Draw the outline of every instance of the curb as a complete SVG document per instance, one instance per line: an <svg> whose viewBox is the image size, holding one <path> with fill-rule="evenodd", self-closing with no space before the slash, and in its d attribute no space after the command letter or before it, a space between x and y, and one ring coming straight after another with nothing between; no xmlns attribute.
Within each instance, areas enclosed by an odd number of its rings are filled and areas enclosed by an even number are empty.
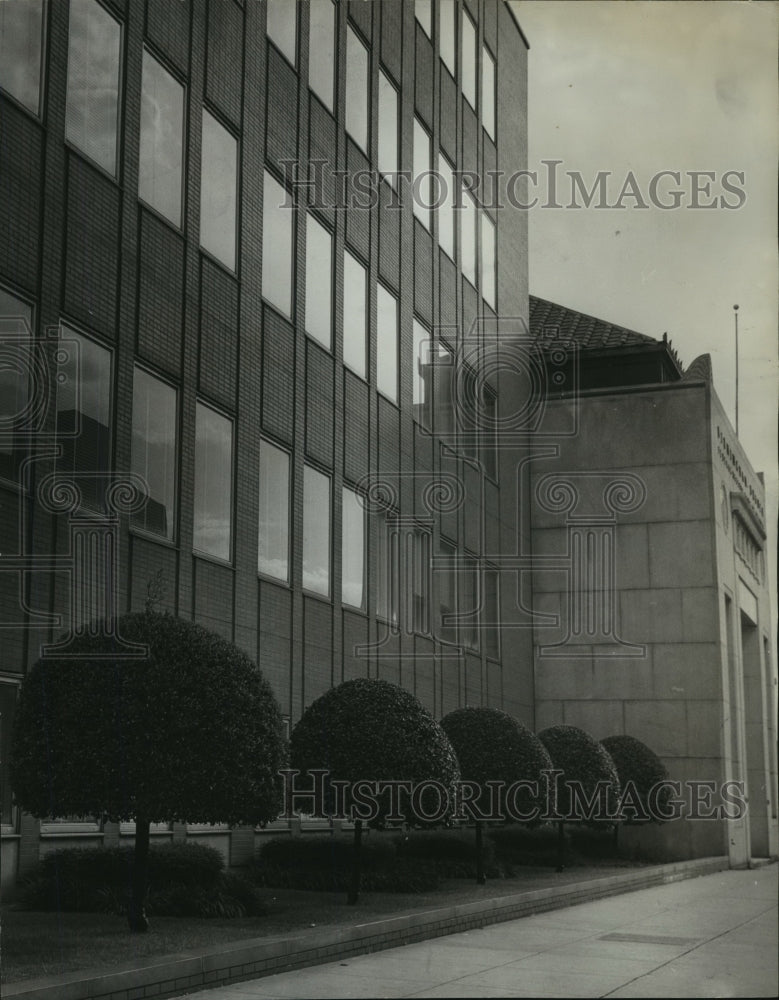
<svg viewBox="0 0 779 1000"><path fill-rule="evenodd" d="M83 971L50 978L3 984L4 1000L144 1000L148 997L166 998L186 992L251 979L407 944L637 890L714 873L730 868L726 856L664 864L552 888L540 889L376 920L368 923L279 938L258 938L225 945L206 952L191 952L147 958L120 971Z"/></svg>

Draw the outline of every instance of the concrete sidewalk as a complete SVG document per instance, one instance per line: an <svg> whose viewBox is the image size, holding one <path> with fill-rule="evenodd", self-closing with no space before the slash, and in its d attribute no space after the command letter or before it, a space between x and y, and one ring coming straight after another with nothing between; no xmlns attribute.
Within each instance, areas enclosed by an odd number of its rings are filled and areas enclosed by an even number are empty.
<svg viewBox="0 0 779 1000"><path fill-rule="evenodd" d="M777 865L748 871L727 871L601 900L407 946L191 994L199 1000L265 1000L272 998L420 997L776 997L779 993L777 965Z"/></svg>

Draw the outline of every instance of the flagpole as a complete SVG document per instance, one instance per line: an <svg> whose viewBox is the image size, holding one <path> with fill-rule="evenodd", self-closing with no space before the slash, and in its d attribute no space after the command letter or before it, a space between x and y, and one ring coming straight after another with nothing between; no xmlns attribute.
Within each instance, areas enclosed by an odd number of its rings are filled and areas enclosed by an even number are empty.
<svg viewBox="0 0 779 1000"><path fill-rule="evenodd" d="M737 304L733 306L735 323L735 428L737 438L739 431L739 358L738 335L738 311L739 307Z"/></svg>

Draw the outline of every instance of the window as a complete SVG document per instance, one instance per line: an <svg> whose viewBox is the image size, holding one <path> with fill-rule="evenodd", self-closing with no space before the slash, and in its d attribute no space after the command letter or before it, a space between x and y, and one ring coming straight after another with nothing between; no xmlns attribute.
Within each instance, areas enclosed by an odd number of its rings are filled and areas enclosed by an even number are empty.
<svg viewBox="0 0 779 1000"><path fill-rule="evenodd" d="M460 586L460 641L467 648L478 649L479 643L479 585L477 560L472 556L466 553L462 559L458 574Z"/></svg>
<svg viewBox="0 0 779 1000"><path fill-rule="evenodd" d="M294 67L296 59L297 0L267 0L267 14L266 31L268 36Z"/></svg>
<svg viewBox="0 0 779 1000"><path fill-rule="evenodd" d="M438 161L438 172L443 186L441 203L438 209L438 232L439 244L452 260L455 261L455 235L456 227L455 196L455 181L453 168L449 162L443 155L439 154Z"/></svg>
<svg viewBox="0 0 779 1000"><path fill-rule="evenodd" d="M412 388L413 410L414 419L424 427L430 430L430 416L432 397L432 383L433 365L429 362L432 349L429 332L414 318L413 324L413 355Z"/></svg>
<svg viewBox="0 0 779 1000"><path fill-rule="evenodd" d="M32 307L0 287L0 342L3 350L4 362L0 367L0 476L16 482L17 476L17 463L23 458L22 441L14 442L14 431L24 434L30 390L31 350L35 348L32 339Z"/></svg>
<svg viewBox="0 0 779 1000"><path fill-rule="evenodd" d="M335 31L335 7L331 0L319 0L310 4L309 67L309 85L328 110L332 111L334 103Z"/></svg>
<svg viewBox="0 0 779 1000"><path fill-rule="evenodd" d="M346 130L364 151L368 153L368 110L370 101L368 71L368 51L351 26L347 26L346 64Z"/></svg>
<svg viewBox="0 0 779 1000"><path fill-rule="evenodd" d="M438 590L439 608L438 637L443 641L456 644L457 638L456 614L457 610L457 581L455 561L457 554L456 546L441 536L439 543L439 552L440 556L452 561L450 565L437 570L436 575ZM448 617L454 620L447 622Z"/></svg>
<svg viewBox="0 0 779 1000"><path fill-rule="evenodd" d="M462 267L464 275L475 287L477 270L477 209L473 198L467 191L463 190L462 208L460 213L461 217L461 245Z"/></svg>
<svg viewBox="0 0 779 1000"><path fill-rule="evenodd" d="M495 393L490 387L482 385L481 410L481 445L482 461L486 475L495 481L498 477L497 454L497 430L498 426L497 397Z"/></svg>
<svg viewBox="0 0 779 1000"><path fill-rule="evenodd" d="M332 338L332 236L310 213L306 220L306 292L305 325L306 332L322 344L326 349L330 350Z"/></svg>
<svg viewBox="0 0 779 1000"><path fill-rule="evenodd" d="M456 78L456 0L440 0L440 54L444 63L449 70L453 78Z"/></svg>
<svg viewBox="0 0 779 1000"><path fill-rule="evenodd" d="M494 140L496 131L495 112L495 62L488 49L484 46L482 64L482 123L489 136Z"/></svg>
<svg viewBox="0 0 779 1000"><path fill-rule="evenodd" d="M364 608L364 557L365 513L361 497L353 490L344 485L343 492L342 519L342 603L357 608Z"/></svg>
<svg viewBox="0 0 779 1000"><path fill-rule="evenodd" d="M476 29L467 12L463 10L461 41L462 43L461 61L462 73L462 88L464 96L474 110L476 109Z"/></svg>
<svg viewBox="0 0 779 1000"><path fill-rule="evenodd" d="M429 613L430 597L430 534L422 529L414 529L409 538L411 565L407 566L409 605L407 609L407 624L412 627L408 630L428 635L430 629Z"/></svg>
<svg viewBox="0 0 779 1000"><path fill-rule="evenodd" d="M415 14L416 18L428 37L432 38L431 4L431 0L415 0Z"/></svg>
<svg viewBox="0 0 779 1000"><path fill-rule="evenodd" d="M496 236L495 225L486 213L482 213L481 218L481 289L484 300L494 309L496 308Z"/></svg>
<svg viewBox="0 0 779 1000"><path fill-rule="evenodd" d="M484 571L484 608L485 620L483 624L483 631L486 656L493 659L500 659L500 621L499 598L499 575L497 570L489 568Z"/></svg>
<svg viewBox="0 0 779 1000"><path fill-rule="evenodd" d="M235 271L236 253L237 174L237 141L204 107L202 117L202 127L200 227L200 245L228 267Z"/></svg>
<svg viewBox="0 0 779 1000"><path fill-rule="evenodd" d="M378 166L380 173L388 175L388 179L394 188L397 182L395 175L398 170L398 94L394 86L380 69L379 74L378 114L379 131L378 140Z"/></svg>
<svg viewBox="0 0 779 1000"><path fill-rule="evenodd" d="M435 392L435 430L436 434L451 441L455 430L455 420L453 395L454 371L454 355L452 349L442 340L438 340L435 370L436 375Z"/></svg>
<svg viewBox="0 0 779 1000"><path fill-rule="evenodd" d="M111 466L111 352L89 339L63 326L61 339L67 358L61 370L64 380L58 385L56 406L57 412L56 427L62 449L61 457L57 459L57 471L75 478L85 504L95 507L100 504L106 479L98 474L110 472Z"/></svg>
<svg viewBox="0 0 779 1000"><path fill-rule="evenodd" d="M377 296L377 387L380 392L393 402L397 403L398 391L398 341L397 318L397 299L380 284Z"/></svg>
<svg viewBox="0 0 779 1000"><path fill-rule="evenodd" d="M377 517L377 616L391 625L394 631L398 626L399 588L400 573L399 568L399 544L400 538L395 516L388 512L382 512Z"/></svg>
<svg viewBox="0 0 779 1000"><path fill-rule="evenodd" d="M330 478L311 467L306 465L304 469L303 552L303 589L328 597L330 592Z"/></svg>
<svg viewBox="0 0 779 1000"><path fill-rule="evenodd" d="M194 525L193 547L197 551L227 561L231 559L232 502L232 464L233 430L232 421L216 412L208 406L198 402L196 409Z"/></svg>
<svg viewBox="0 0 779 1000"><path fill-rule="evenodd" d="M144 507L132 515L132 524L172 541L174 534L176 466L177 395L175 389L137 366L134 370L131 468L133 473L143 478L146 484L148 498Z"/></svg>
<svg viewBox="0 0 779 1000"><path fill-rule="evenodd" d="M417 118L414 118L413 160L414 175L413 192L413 206L414 214L426 228L430 230L431 180L431 140L429 135Z"/></svg>
<svg viewBox="0 0 779 1000"><path fill-rule="evenodd" d="M116 174L117 156L121 31L119 23L95 0L70 0L66 122L66 138L112 175Z"/></svg>
<svg viewBox="0 0 779 1000"><path fill-rule="evenodd" d="M292 263L293 211L285 205L287 198L287 191L266 171L264 175L262 240L263 244L262 269L262 296L288 318L292 316Z"/></svg>
<svg viewBox="0 0 779 1000"><path fill-rule="evenodd" d="M2 770L0 777L0 826L5 827L12 827L14 822L13 798L10 784L9 763L11 753L12 735L17 693L17 686L12 683L6 683L0 682L0 766Z"/></svg>
<svg viewBox="0 0 779 1000"><path fill-rule="evenodd" d="M367 273L365 267L345 249L344 254L344 303L343 326L343 362L362 378L366 378L366 345L367 323L366 297L367 293Z"/></svg>
<svg viewBox="0 0 779 1000"><path fill-rule="evenodd" d="M184 112L184 88L144 49L143 62L139 172L139 196L177 226L181 225L183 132Z"/></svg>
<svg viewBox="0 0 779 1000"><path fill-rule="evenodd" d="M1 0L0 5L0 86L34 114L39 114L42 70L43 13L43 0Z"/></svg>
<svg viewBox="0 0 779 1000"><path fill-rule="evenodd" d="M258 547L258 571L274 578L287 582L289 577L289 454L265 441L261 441L259 461L259 524Z"/></svg>

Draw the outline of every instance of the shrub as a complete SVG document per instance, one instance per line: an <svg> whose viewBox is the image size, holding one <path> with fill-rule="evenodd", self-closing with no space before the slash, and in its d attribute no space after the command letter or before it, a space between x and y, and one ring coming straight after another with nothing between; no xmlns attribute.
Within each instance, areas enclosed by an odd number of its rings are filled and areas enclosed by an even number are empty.
<svg viewBox="0 0 779 1000"><path fill-rule="evenodd" d="M605 807L600 815L601 820L616 813L619 796L619 780L614 764L605 748L584 731L576 727L558 724L539 733L539 738L548 751L554 768L563 772L557 783L557 812L567 820L591 819L582 813L580 806L574 799L573 786L577 785L588 799L598 792L599 785L603 793L598 808Z"/></svg>
<svg viewBox="0 0 779 1000"><path fill-rule="evenodd" d="M470 831L464 830L460 832L452 831L418 831L396 837L395 841L398 857L408 861L433 865L439 876L443 878L473 878L478 876L478 862L474 855L474 849ZM494 847L488 840L482 847L482 864L484 873L491 877L499 877L507 872L496 861Z"/></svg>
<svg viewBox="0 0 779 1000"><path fill-rule="evenodd" d="M11 782L17 802L34 816L101 814L112 820L136 819L133 907L129 915L132 929L145 930L144 904L150 821L260 823L275 819L281 807L281 788L277 773L287 760L280 711L272 691L255 664L232 643L194 623L146 611L120 618L117 631L125 640L148 645L148 657L138 660L111 659L103 637L84 634L71 642L68 658L48 657L37 662L23 682L16 713L11 758Z"/></svg>
<svg viewBox="0 0 779 1000"><path fill-rule="evenodd" d="M559 847L558 834L553 825L545 824L531 827L525 824L510 824L503 827L493 828L488 831L488 836L494 847L496 856L501 864L512 866L553 866L557 863ZM570 836L566 832L565 837L566 848L570 843Z"/></svg>
<svg viewBox="0 0 779 1000"><path fill-rule="evenodd" d="M631 803L626 796L623 807L623 821L630 823L650 820L657 818L650 806L650 790L659 783L668 780L669 774L665 766L656 754L640 740L628 735L615 735L602 740L602 744L613 760L624 795L631 796L634 789L636 794ZM654 807L664 810L670 795L670 788L664 788L659 791Z"/></svg>
<svg viewBox="0 0 779 1000"><path fill-rule="evenodd" d="M271 839L261 847L259 854L262 863L283 868L309 867L322 869L351 867L354 846L351 840L326 835L322 836L311 835L302 837L283 837ZM396 850L392 840L368 838L361 845L361 863L366 870L390 867L396 861Z"/></svg>

